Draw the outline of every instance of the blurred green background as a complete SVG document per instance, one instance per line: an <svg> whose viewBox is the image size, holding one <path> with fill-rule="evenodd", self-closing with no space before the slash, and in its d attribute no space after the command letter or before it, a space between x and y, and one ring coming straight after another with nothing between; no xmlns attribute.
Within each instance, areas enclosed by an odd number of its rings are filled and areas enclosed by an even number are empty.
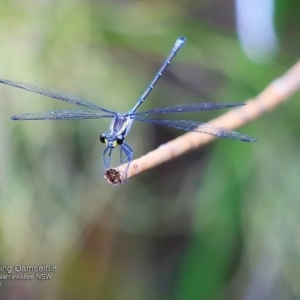
<svg viewBox="0 0 300 300"><path fill-rule="evenodd" d="M57 109L77 109L71 105L10 87L1 85L0 135L0 274L6 274L1 267L9 265L55 265L58 269L51 280L1 280L0 299L145 299L300 299L300 182L299 94L273 111L238 131L258 138L258 142L250 144L221 139L134 178L122 186L109 186L102 177L102 146L98 137L109 126L109 120L12 122L11 115ZM269 83L282 74L299 59L300 3L294 0L258 1L110 1L50 0L8 1L0 0L0 77L56 89L74 94L107 108L124 112L131 108L156 73L178 36L187 36L187 42L140 110L201 101L240 102L255 96ZM127 140L133 147L136 158L179 135L180 131L135 122ZM208 121L222 112L189 114L190 119Z"/></svg>

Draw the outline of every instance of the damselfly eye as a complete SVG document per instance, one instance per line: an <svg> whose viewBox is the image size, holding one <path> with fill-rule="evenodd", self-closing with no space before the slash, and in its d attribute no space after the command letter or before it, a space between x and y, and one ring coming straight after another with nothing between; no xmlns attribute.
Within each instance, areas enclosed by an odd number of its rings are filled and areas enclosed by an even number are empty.
<svg viewBox="0 0 300 300"><path fill-rule="evenodd" d="M121 145L122 144L124 140L124 136L120 135L118 135L116 141L118 145Z"/></svg>
<svg viewBox="0 0 300 300"><path fill-rule="evenodd" d="M99 138L102 143L105 143L106 139L106 134L104 133L102 133Z"/></svg>

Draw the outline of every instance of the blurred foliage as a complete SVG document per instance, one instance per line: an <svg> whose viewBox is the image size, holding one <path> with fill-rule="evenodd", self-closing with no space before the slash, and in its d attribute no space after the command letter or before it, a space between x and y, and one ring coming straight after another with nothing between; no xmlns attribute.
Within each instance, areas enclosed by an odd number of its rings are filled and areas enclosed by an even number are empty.
<svg viewBox="0 0 300 300"><path fill-rule="evenodd" d="M300 256L299 221L300 131L298 94L276 110L239 131L257 137L258 143L249 144L220 140L136 177L123 186L111 187L102 179L102 146L97 138L109 125L108 120L41 122L12 122L9 116L26 112L73 108L64 103L1 85L0 134L1 169L0 174L0 267L10 265L55 265L58 269L51 280L1 280L0 299L268 299L299 299ZM267 62L255 64L245 56L236 34L234 1L58 1L52 0L20 2L2 0L0 13L1 69L0 77L25 82L69 92L109 109L127 111L147 86L179 35L187 36L187 43L144 104L143 109L203 101L242 102L257 95L266 85L286 71L299 58L299 17L300 5L298 1L277 0L275 14L280 48L278 54ZM181 133L174 130L135 123L128 138L136 158ZM217 115L214 111L200 115L191 113L191 119L207 121Z"/></svg>

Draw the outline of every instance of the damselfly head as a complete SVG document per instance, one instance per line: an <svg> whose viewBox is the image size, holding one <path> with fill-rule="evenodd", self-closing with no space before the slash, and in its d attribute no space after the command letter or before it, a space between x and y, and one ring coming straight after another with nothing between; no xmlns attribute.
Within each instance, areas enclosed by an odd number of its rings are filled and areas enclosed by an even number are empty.
<svg viewBox="0 0 300 300"><path fill-rule="evenodd" d="M100 142L105 143L108 147L109 148L115 148L116 145L122 145L124 141L124 136L120 134L118 135L112 135L108 133L102 133L99 138L100 140Z"/></svg>

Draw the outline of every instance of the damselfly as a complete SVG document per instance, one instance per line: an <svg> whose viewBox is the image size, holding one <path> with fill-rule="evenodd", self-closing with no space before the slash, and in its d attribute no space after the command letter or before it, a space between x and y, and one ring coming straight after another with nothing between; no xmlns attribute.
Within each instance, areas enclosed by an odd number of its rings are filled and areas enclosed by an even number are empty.
<svg viewBox="0 0 300 300"><path fill-rule="evenodd" d="M187 112L202 111L242 106L245 103L204 103L184 104L163 108L159 108L143 112L136 112L140 105L142 104L164 72L170 64L172 60L187 40L183 37L179 37L176 41L170 53L150 84L131 110L126 113L122 113L109 110L70 94L59 92L55 90L48 89L25 83L0 79L1 83L56 99L97 111L102 113L93 112L86 110L57 110L34 113L29 113L13 116L11 120L63 120L90 119L113 118L108 132L100 134L100 141L106 144L103 154L103 163L105 171L110 168L110 162L112 151L117 145L120 146L120 164L128 162L125 174L133 157L133 150L130 145L125 142L125 137L128 133L134 120L175 128L188 131L193 131L218 137L232 139L247 142L253 142L257 140L250 136L244 135L234 131L201 122L188 120L177 120L151 119L145 118L145 116Z"/></svg>

